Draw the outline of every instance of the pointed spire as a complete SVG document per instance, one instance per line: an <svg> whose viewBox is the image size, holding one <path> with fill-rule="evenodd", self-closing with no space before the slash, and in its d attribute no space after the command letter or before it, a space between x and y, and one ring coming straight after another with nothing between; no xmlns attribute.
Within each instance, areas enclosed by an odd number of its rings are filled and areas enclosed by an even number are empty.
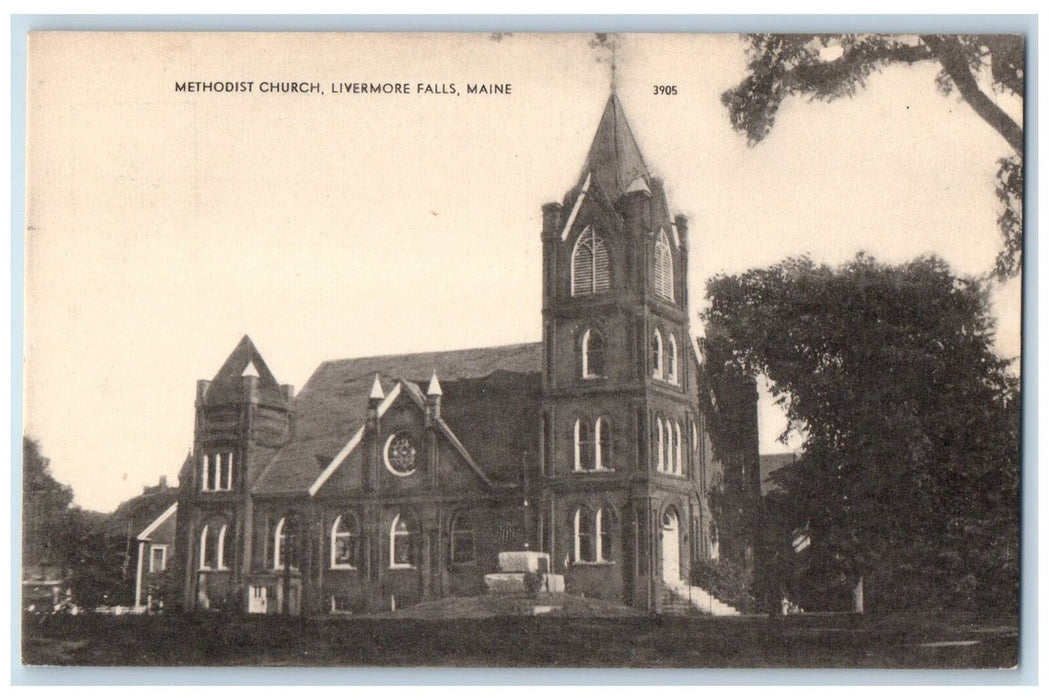
<svg viewBox="0 0 1049 700"><path fill-rule="evenodd" d="M618 95L613 91L609 98L587 156L580 181L592 173L604 195L614 201L627 192L648 190L649 173L625 116Z"/></svg>
<svg viewBox="0 0 1049 700"><path fill-rule="evenodd" d="M254 344L248 335L244 335L215 375L213 382L234 382L239 383L239 378L243 376L258 376L261 384L271 387L276 387L278 383Z"/></svg>
<svg viewBox="0 0 1049 700"><path fill-rule="evenodd" d="M381 386L378 373L376 374L374 380L369 397L369 399L376 400L381 400L385 398L385 395Z"/></svg>
<svg viewBox="0 0 1049 700"><path fill-rule="evenodd" d="M434 369L431 377L427 391L427 396L441 396L443 393L435 371Z"/></svg>

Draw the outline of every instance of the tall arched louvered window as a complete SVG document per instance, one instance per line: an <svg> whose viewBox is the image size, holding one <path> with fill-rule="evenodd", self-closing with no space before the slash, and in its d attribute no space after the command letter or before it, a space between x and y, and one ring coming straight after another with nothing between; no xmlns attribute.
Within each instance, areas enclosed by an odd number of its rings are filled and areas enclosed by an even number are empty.
<svg viewBox="0 0 1049 700"><path fill-rule="evenodd" d="M669 243L665 231L660 230L655 245L654 255L653 280L655 292L660 296L670 301L674 301L674 288L672 256Z"/></svg>
<svg viewBox="0 0 1049 700"><path fill-rule="evenodd" d="M581 343L581 377L586 378L591 378L604 376L605 370L605 342L601 334L588 328L583 335Z"/></svg>
<svg viewBox="0 0 1049 700"><path fill-rule="evenodd" d="M610 263L607 247L603 240L596 235L592 226L587 226L577 241L572 255L571 278L572 296L583 296L608 291L610 287Z"/></svg>

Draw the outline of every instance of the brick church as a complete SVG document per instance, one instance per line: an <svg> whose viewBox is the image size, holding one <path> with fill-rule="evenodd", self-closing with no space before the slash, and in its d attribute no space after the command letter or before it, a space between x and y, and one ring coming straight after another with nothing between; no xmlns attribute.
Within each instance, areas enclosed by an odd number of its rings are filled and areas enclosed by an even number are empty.
<svg viewBox="0 0 1049 700"><path fill-rule="evenodd" d="M390 610L441 597L479 595L501 551L533 550L548 553L553 571L564 576L566 593L615 601L643 609L661 611L667 588L689 580L691 562L717 556L718 540L705 495L723 466L714 460L699 400L699 355L689 324L688 283L689 233L685 217L672 215L661 182L650 175L615 94L609 98L578 180L562 200L542 207L543 334L541 343L322 362L298 394L275 378L249 338L244 337L212 379L197 382L194 453L181 474L176 538L184 608L291 614ZM757 455L755 406L753 455Z"/></svg>

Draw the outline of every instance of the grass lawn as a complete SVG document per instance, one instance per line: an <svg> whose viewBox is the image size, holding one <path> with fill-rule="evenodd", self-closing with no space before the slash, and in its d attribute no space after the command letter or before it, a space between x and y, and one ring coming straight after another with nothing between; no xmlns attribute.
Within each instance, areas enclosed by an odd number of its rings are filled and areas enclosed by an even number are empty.
<svg viewBox="0 0 1049 700"><path fill-rule="evenodd" d="M220 619L212 617L79 616L26 618L23 622L23 659L26 664L98 666L437 666L488 667L877 668L1008 668L1017 664L1017 619L991 619L960 615L893 615L889 616L803 615L784 619L774 626L761 617L725 618L632 616L605 615L568 614L533 617L492 616L470 619L405 615L347 619Z"/></svg>

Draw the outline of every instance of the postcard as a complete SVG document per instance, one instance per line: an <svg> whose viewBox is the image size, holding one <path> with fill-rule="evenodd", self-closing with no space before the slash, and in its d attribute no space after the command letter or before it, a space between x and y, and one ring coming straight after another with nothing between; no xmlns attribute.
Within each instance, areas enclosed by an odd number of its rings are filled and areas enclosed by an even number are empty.
<svg viewBox="0 0 1049 700"><path fill-rule="evenodd" d="M1018 35L32 32L29 40L25 244L25 400L22 627L24 664L74 666L347 666L787 668L1014 668L1018 662L1021 288L1023 244L1025 37Z"/></svg>

